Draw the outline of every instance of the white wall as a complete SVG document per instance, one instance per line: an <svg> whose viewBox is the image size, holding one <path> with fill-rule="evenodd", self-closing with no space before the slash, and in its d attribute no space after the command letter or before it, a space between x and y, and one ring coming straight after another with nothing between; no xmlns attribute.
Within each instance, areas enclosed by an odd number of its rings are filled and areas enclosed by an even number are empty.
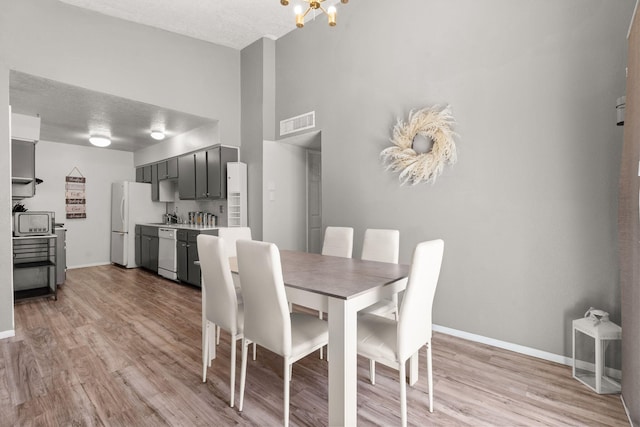
<svg viewBox="0 0 640 427"><path fill-rule="evenodd" d="M270 141L264 141L263 150L263 240L274 243L281 249L306 251L306 149L285 143Z"/></svg>
<svg viewBox="0 0 640 427"><path fill-rule="evenodd" d="M110 263L111 182L124 180L135 181L135 174L133 164L133 153L128 152L43 141L36 143L36 176L44 181L36 187L36 196L20 201L30 210L50 210L55 212L57 222L63 222L67 231L67 266L70 268ZM86 179L87 219L66 219L65 206L65 178L76 166ZM80 176L74 171L73 176Z"/></svg>

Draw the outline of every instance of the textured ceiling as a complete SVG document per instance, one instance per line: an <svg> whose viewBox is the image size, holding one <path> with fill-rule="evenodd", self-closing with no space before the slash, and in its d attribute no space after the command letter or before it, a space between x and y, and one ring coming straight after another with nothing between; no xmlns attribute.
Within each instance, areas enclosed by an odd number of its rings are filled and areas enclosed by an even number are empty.
<svg viewBox="0 0 640 427"><path fill-rule="evenodd" d="M93 133L111 134L112 143L110 149L136 151L156 143L149 135L150 129L165 126L167 138L213 122L213 120L126 99L18 72L12 71L10 77L10 102L15 113L41 117L41 139L45 140L86 146L89 135ZM283 7L278 0L58 0L65 3L114 17L180 34L237 49L242 49L262 37L278 38L295 29L294 8L302 0L290 0L290 6ZM313 139L309 141L292 141L315 147L318 143ZM339 7L339 0L325 0L324 7L335 4ZM312 11L307 17L307 21L315 19Z"/></svg>
<svg viewBox="0 0 640 427"><path fill-rule="evenodd" d="M293 8L297 1L292 0L290 5L285 7L281 5L279 0L59 0L65 3L95 11L107 15L150 26L237 49L242 49L263 36L276 39L295 29L295 22ZM336 0L327 0L325 5L334 4ZM312 18L313 12L307 18Z"/></svg>
<svg viewBox="0 0 640 427"><path fill-rule="evenodd" d="M110 135L112 141L110 149L134 152L159 142L150 137L150 130L155 129L165 130L167 138L180 134L213 122L213 120L82 88L11 70L10 77L10 101L12 112L41 117L40 140L89 146L88 137L92 134Z"/></svg>

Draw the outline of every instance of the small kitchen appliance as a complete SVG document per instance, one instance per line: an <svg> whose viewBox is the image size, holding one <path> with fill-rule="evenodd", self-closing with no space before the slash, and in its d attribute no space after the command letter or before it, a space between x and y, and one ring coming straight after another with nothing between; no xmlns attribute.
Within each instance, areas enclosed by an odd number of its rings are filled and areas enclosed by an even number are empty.
<svg viewBox="0 0 640 427"><path fill-rule="evenodd" d="M13 217L13 235L16 237L37 236L50 235L54 233L55 219L55 213L51 211L27 211L25 212L14 212Z"/></svg>

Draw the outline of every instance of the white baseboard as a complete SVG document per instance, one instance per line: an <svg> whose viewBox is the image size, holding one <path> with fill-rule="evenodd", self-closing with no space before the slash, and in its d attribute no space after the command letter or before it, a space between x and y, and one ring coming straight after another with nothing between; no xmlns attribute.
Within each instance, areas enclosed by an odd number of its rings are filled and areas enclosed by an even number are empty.
<svg viewBox="0 0 640 427"><path fill-rule="evenodd" d="M572 358L520 345L494 339L438 325L433 324L433 331L439 332L472 341L477 342L531 356L561 364L572 366Z"/></svg>
<svg viewBox="0 0 640 427"><path fill-rule="evenodd" d="M6 330L8 331L4 331L0 332L0 339L3 339L13 337L15 336L15 330Z"/></svg>
<svg viewBox="0 0 640 427"><path fill-rule="evenodd" d="M108 262L101 262L97 263L94 263L81 265L69 266L67 268L68 270L75 269L91 267L107 265L109 265L112 263Z"/></svg>

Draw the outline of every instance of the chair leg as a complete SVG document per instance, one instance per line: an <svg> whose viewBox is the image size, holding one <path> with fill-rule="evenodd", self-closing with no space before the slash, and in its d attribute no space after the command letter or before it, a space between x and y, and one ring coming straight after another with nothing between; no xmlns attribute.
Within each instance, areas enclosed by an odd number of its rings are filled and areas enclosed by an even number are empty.
<svg viewBox="0 0 640 427"><path fill-rule="evenodd" d="M219 345L220 340L220 336L221 330L220 326L217 326L217 329L216 334L217 332L216 341L216 345Z"/></svg>
<svg viewBox="0 0 640 427"><path fill-rule="evenodd" d="M207 366L209 363L209 323L205 321L207 323L203 325L202 344L202 383L206 382Z"/></svg>
<svg viewBox="0 0 640 427"><path fill-rule="evenodd" d="M216 357L216 352L215 335L215 331L217 327L218 326L214 324L210 324L209 331L209 335L208 339L210 344L209 349L209 366L211 366L211 360L215 359Z"/></svg>
<svg viewBox="0 0 640 427"><path fill-rule="evenodd" d="M285 357L284 368L284 426L287 427L289 426L289 400L290 390L291 370L291 365Z"/></svg>
<svg viewBox="0 0 640 427"><path fill-rule="evenodd" d="M238 410L241 411L243 410L244 391L245 387L247 358L248 348L248 344L247 340L243 338L242 341L242 356L241 369L240 390L240 394Z"/></svg>
<svg viewBox="0 0 640 427"><path fill-rule="evenodd" d="M399 364L399 376L400 390L401 412L401 423L402 427L407 427L407 413L406 390L406 361Z"/></svg>
<svg viewBox="0 0 640 427"><path fill-rule="evenodd" d="M429 341L427 344L427 368L428 382L429 404L429 410L432 414L433 410L433 386L432 363L432 357L431 344Z"/></svg>
<svg viewBox="0 0 640 427"><path fill-rule="evenodd" d="M256 344L254 341L253 346L253 359L255 362L256 358Z"/></svg>
<svg viewBox="0 0 640 427"><path fill-rule="evenodd" d="M324 346L322 347L320 347L319 353L319 357L322 361L323 357L323 352ZM321 311L319 311L318 314L319 319L322 320L323 320L323 312Z"/></svg>
<svg viewBox="0 0 640 427"><path fill-rule="evenodd" d="M375 385L375 360L371 359L369 360L370 370L370 380L371 384Z"/></svg>
<svg viewBox="0 0 640 427"><path fill-rule="evenodd" d="M230 370L230 407L234 407L235 385L235 378L236 358L237 336L231 336L231 347Z"/></svg>

